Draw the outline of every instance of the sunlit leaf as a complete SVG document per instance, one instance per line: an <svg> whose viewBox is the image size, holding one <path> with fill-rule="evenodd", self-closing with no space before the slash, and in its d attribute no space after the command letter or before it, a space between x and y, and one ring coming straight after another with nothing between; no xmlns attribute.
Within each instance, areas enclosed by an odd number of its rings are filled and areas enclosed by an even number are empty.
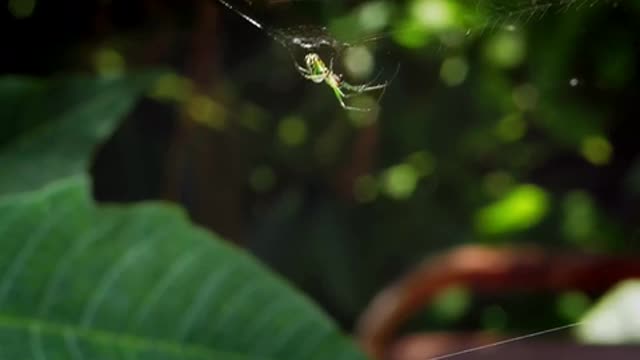
<svg viewBox="0 0 640 360"><path fill-rule="evenodd" d="M41 358L56 359L112 359L116 358L173 359L359 359L364 358L323 314L308 301L241 251L203 230L193 226L178 208L163 204L146 204L130 207L107 206L98 208L92 203L87 179L81 176L52 183L39 191L4 196L0 201L0 306L0 340L3 356L13 359Z"/></svg>

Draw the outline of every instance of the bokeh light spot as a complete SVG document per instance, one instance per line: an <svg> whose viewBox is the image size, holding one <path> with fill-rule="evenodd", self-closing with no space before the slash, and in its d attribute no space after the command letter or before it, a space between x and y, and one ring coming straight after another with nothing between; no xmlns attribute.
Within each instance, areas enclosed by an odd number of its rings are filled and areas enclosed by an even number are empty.
<svg viewBox="0 0 640 360"><path fill-rule="evenodd" d="M476 215L476 226L478 231L484 234L494 235L523 230L530 228L540 222L547 213L549 209L549 197L544 190L534 185L520 185L508 193L501 199L479 210Z"/></svg>
<svg viewBox="0 0 640 360"><path fill-rule="evenodd" d="M386 170L384 174L384 190L392 198L400 200L410 198L416 188L419 176L414 167L408 164L402 164L396 165Z"/></svg>
<svg viewBox="0 0 640 360"><path fill-rule="evenodd" d="M427 28L438 30L449 28L455 24L456 14L454 7L451 3L445 0L415 0L411 6L411 14L421 25Z"/></svg>
<svg viewBox="0 0 640 360"><path fill-rule="evenodd" d="M181 102L187 99L193 93L193 85L190 80L174 73L168 73L163 75L157 80L152 89L150 96L151 96L159 100L169 100Z"/></svg>
<svg viewBox="0 0 640 360"><path fill-rule="evenodd" d="M429 41L433 38L431 33L424 28L416 19L405 19L396 25L397 30L392 32L392 36L397 43L407 48L413 49L422 47L429 43Z"/></svg>
<svg viewBox="0 0 640 360"><path fill-rule="evenodd" d="M369 31L378 31L385 27L388 23L391 10L389 4L384 1L372 1L364 4L359 10L358 19L362 28Z"/></svg>
<svg viewBox="0 0 640 360"><path fill-rule="evenodd" d="M591 163L598 166L604 165L610 162L612 155L613 151L613 147L606 138L599 136L589 136L584 139L581 146L581 152L585 159Z"/></svg>
<svg viewBox="0 0 640 360"><path fill-rule="evenodd" d="M373 71L375 63L374 64L374 59L371 53L366 47L360 46L353 46L355 47L350 47L345 51L344 60L344 64L346 69L353 77L362 79L368 77Z"/></svg>
<svg viewBox="0 0 640 360"><path fill-rule="evenodd" d="M465 80L467 76L469 68L467 61L461 57L452 57L445 60L442 64L440 71L440 76L444 83L449 86L456 86L462 84Z"/></svg>
<svg viewBox="0 0 640 360"><path fill-rule="evenodd" d="M498 123L495 130L498 137L504 141L509 142L520 140L526 132L527 128L527 124L523 119L521 114L517 113L512 113L502 118Z"/></svg>
<svg viewBox="0 0 640 360"><path fill-rule="evenodd" d="M415 170L417 175L421 177L425 177L431 175L434 171L436 166L436 162L434 156L430 152L426 151L420 151L413 153L407 157L407 163L411 165Z"/></svg>
<svg viewBox="0 0 640 360"><path fill-rule="evenodd" d="M191 119L208 127L214 129L219 130L224 128L226 124L224 116L225 113L224 108L207 96L199 94L190 97L187 101L186 106L186 111Z"/></svg>
<svg viewBox="0 0 640 360"><path fill-rule="evenodd" d="M505 68L512 68L521 64L525 57L526 52L525 41L520 33L516 32L500 32L492 37L487 43L485 49L485 55L490 62L497 66Z"/></svg>
<svg viewBox="0 0 640 360"><path fill-rule="evenodd" d="M125 69L125 61L121 54L114 49L110 48L103 48L96 51L94 55L94 65L97 72L100 76L105 77L116 77L122 75Z"/></svg>
<svg viewBox="0 0 640 360"><path fill-rule="evenodd" d="M471 304L471 294L469 290L462 286L451 286L435 297L432 304L432 308L438 319L448 323L457 320L463 316L469 308Z"/></svg>
<svg viewBox="0 0 640 360"><path fill-rule="evenodd" d="M282 143L288 146L292 147L302 145L306 141L307 133L307 129L306 124L301 118L294 116L285 118L279 123L277 133L278 133L278 137Z"/></svg>

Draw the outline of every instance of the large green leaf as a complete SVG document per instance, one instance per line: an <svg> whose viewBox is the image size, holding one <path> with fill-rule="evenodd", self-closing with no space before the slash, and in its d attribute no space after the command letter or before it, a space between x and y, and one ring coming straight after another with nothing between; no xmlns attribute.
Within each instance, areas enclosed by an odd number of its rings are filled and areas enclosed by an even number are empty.
<svg viewBox="0 0 640 360"><path fill-rule="evenodd" d="M363 359L362 355L316 307L241 251L192 225L178 208L164 204L145 204L124 207L114 206L97 207L92 203L87 178L79 176L52 183L38 191L7 195L0 200L0 359L102 359L125 358L171 359Z"/></svg>
<svg viewBox="0 0 640 360"><path fill-rule="evenodd" d="M86 77L68 77L46 81L27 78L8 76L0 78L0 115L3 119L0 129L5 138L0 139L0 144L4 144L0 152L0 194L36 189L54 180L85 172L94 148L110 135L123 117L129 112L141 94L156 77L156 73L145 73L112 79L97 79ZM7 143L6 134L19 135Z"/></svg>
<svg viewBox="0 0 640 360"><path fill-rule="evenodd" d="M27 108L36 109L39 107L32 102L33 97L44 98L42 95L45 88L43 81L31 78L16 76L4 76L0 78L0 116L3 120L0 124L0 146L4 145L10 139L20 134L26 129L34 125L34 122L43 118L41 117L37 120L33 118L25 120L22 116Z"/></svg>

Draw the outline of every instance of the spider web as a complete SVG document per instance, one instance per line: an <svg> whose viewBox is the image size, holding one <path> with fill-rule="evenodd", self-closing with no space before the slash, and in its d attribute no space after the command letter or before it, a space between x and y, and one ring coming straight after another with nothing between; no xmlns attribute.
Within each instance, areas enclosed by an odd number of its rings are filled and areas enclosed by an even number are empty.
<svg viewBox="0 0 640 360"><path fill-rule="evenodd" d="M311 53L318 53L324 58L332 59L340 56L346 49L378 41L389 37L396 33L409 33L416 30L398 28L358 38L354 36L345 41L340 39L333 34L324 26L301 21L301 24L291 25L285 25L284 21L291 17L287 11L303 8L310 5L319 6L328 6L331 2L327 0L213 0L222 4L243 18L287 49L296 66L300 65L305 55ZM448 2L457 4L465 13L465 17L477 19L465 29L468 36L472 33L479 34L501 28L511 29L516 26L540 20L549 15L566 13L570 10L576 11L604 3L612 3L617 6L618 1L608 0L453 0ZM265 10L274 13L279 13L276 17L278 21L268 21L255 14Z"/></svg>
<svg viewBox="0 0 640 360"><path fill-rule="evenodd" d="M358 41L345 42L338 39L328 31L326 27L320 25L300 24L293 26L282 26L265 22L254 15L255 8L268 9L278 12L288 8L309 3L317 4L330 3L326 0L217 0L234 11L258 28L264 31L275 40L290 49L297 48L308 51L312 51L326 47L333 48L336 52L350 46L357 45ZM541 19L550 14L559 14L572 10L578 10L588 7L592 7L601 3L612 3L617 6L618 1L604 0L459 0L450 2L461 5L470 16L481 15L485 17L486 21L475 25L475 29L468 30L483 30L487 28L495 28L504 25L524 24ZM369 36L365 41L383 38L393 33L411 31L407 29L399 29Z"/></svg>
<svg viewBox="0 0 640 360"><path fill-rule="evenodd" d="M262 1L242 0L216 0L220 3L243 18L249 23L260 30L287 49L293 60L296 65L300 67L301 60L307 53L319 53L333 57L346 48L351 46L351 44L339 41L336 37L332 36L326 27L322 26L305 24L304 25L284 26L280 27L272 24L256 15L259 7L274 7L278 10L292 3L301 2L317 2L320 0L266 0Z"/></svg>
<svg viewBox="0 0 640 360"><path fill-rule="evenodd" d="M477 9L489 15L489 20L486 25L489 27L495 27L501 25L524 24L541 19L547 15L564 13L570 10L579 10L585 7L592 7L606 1L600 0L477 0Z"/></svg>
<svg viewBox="0 0 640 360"><path fill-rule="evenodd" d="M351 22L341 33L349 39L344 41L330 31L323 25L313 24L309 21L299 19L298 13L302 10L316 7L316 15L324 13L319 8L335 8L336 3L328 0L212 0L225 6L284 47L288 52L296 69L304 71L305 57L312 53L316 54L328 64L331 72L341 79L346 72L346 78L365 80L375 74L374 78L365 83L370 84L380 79L386 79L381 83L390 84L399 73L401 63L396 60L381 61L394 65L377 67L374 63L380 62L381 48L391 43L381 41L396 35L412 41L418 41L418 47L423 45L420 37L425 35L425 29L416 28L410 24L405 26L385 20L383 26L373 33L363 31L364 24ZM619 4L618 0L408 0L404 5L414 13L403 13L406 18L421 16L437 21L438 16L447 17L446 13L438 15L438 6L443 7L453 6L455 14L460 19L454 21L455 25L434 31L440 38L440 45L446 44L447 38L477 37L488 31L503 29L512 31L527 23L542 19L548 15L565 13L571 10L577 11L604 3ZM379 14L374 16L395 17L397 8L390 0L374 0L361 3L359 10L351 12L353 16L367 4L383 5L385 14ZM255 15L264 11L275 14L271 19L262 15ZM423 32L417 37L410 36L414 31ZM417 11L413 9L416 5L423 7ZM369 51L375 47L376 56ZM290 19L298 20L292 26ZM391 68L396 70L392 73L388 72ZM350 57L347 52L353 49ZM393 51L385 51L390 55Z"/></svg>

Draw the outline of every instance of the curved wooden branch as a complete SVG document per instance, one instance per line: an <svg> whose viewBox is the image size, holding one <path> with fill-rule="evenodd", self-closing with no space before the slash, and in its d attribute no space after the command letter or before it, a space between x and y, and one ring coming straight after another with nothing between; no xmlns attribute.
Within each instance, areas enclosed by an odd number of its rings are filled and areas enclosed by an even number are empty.
<svg viewBox="0 0 640 360"><path fill-rule="evenodd" d="M359 341L367 352L377 359L382 358L394 335L399 326L427 304L442 291L453 285L463 285L476 292L497 294L520 290L533 291L557 291L578 289L589 292L605 290L621 280L640 276L640 261L636 258L567 253L551 253L535 248L504 248L500 249L478 246L465 246L427 261L376 296L360 318L357 330Z"/></svg>

